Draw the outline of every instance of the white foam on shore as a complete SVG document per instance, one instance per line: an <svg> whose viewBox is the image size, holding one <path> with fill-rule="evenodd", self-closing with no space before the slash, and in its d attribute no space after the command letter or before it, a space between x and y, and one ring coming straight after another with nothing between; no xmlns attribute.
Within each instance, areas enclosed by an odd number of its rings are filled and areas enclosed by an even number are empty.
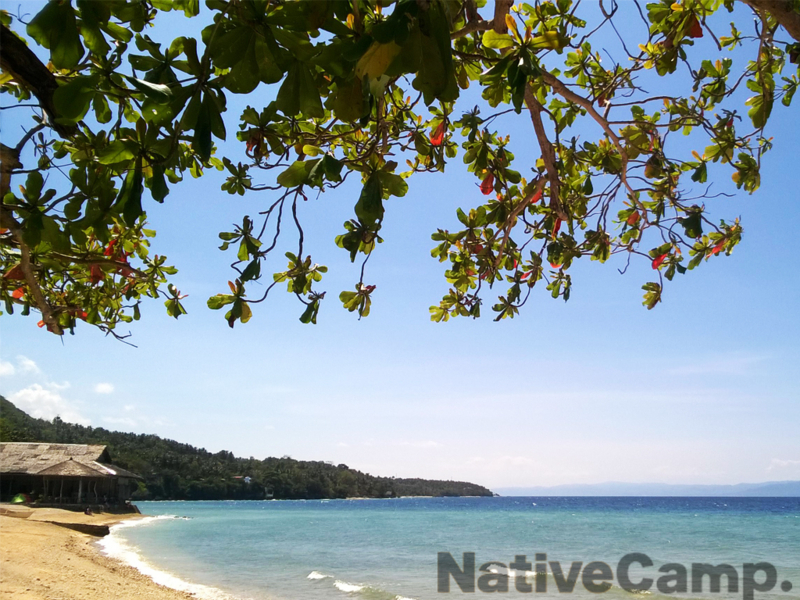
<svg viewBox="0 0 800 600"><path fill-rule="evenodd" d="M136 569L160 585L191 594L202 600L235 600L235 597L213 587L190 583L151 565L143 558L136 547L128 543L118 532L123 529L150 525L160 521L188 518L171 515L162 515L133 520L124 521L112 526L109 534L97 542L104 555L122 562Z"/></svg>

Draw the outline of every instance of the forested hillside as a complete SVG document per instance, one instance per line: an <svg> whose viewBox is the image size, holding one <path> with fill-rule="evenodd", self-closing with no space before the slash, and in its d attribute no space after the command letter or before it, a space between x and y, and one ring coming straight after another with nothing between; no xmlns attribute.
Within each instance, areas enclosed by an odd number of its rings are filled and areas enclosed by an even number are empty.
<svg viewBox="0 0 800 600"><path fill-rule="evenodd" d="M360 497L427 496L491 496L491 491L478 485L463 482L375 477L350 468L344 464L336 465L320 461L300 461L289 458L268 458L263 460L238 458L228 451L215 453L154 435L126 433L68 423L56 417L52 422L31 417L0 395L0 441L101 444L107 445L115 464L139 474L145 479L134 499L212 500L225 499L261 499L271 497L282 499L310 499Z"/></svg>

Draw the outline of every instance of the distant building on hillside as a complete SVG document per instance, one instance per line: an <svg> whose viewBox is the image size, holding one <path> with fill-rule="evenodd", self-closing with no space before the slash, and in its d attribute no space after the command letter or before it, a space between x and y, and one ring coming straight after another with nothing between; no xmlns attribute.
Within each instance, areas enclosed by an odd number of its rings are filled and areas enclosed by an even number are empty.
<svg viewBox="0 0 800 600"><path fill-rule="evenodd" d="M6 442L0 444L0 501L11 501L19 495L28 502L44 505L77 508L90 506L103 507L118 507L126 504L136 487L136 480L142 480L140 476L112 464L110 455L105 445L28 443Z"/></svg>

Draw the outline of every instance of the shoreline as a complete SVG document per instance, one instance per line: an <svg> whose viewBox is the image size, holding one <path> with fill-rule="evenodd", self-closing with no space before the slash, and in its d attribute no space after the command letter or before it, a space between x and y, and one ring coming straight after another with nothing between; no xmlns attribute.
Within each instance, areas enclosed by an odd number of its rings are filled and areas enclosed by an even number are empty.
<svg viewBox="0 0 800 600"><path fill-rule="evenodd" d="M104 538L81 533L58 524L116 525L126 521L137 521L148 517L136 514L98 514L90 516L60 509L34 509L28 518L0 515L0 598L13 598L21 600L87 600L104 598L163 600L178 600L197 599L196 595L159 584L151 577L120 559L106 556L97 542Z"/></svg>

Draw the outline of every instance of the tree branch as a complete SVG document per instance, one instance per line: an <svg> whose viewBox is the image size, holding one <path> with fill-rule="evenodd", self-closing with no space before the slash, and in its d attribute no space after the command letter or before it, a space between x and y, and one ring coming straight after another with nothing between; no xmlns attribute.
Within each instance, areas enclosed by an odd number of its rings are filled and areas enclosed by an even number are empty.
<svg viewBox="0 0 800 600"><path fill-rule="evenodd" d="M775 18L778 23L797 41L800 42L800 12L796 9L792 8L793 3L787 0L739 0L757 11L765 11Z"/></svg>
<svg viewBox="0 0 800 600"><path fill-rule="evenodd" d="M560 219L567 221L568 217L562 207L559 194L560 181L556 165L556 157L554 148L546 133L541 116L544 108L535 97L532 87L528 84L525 90L524 100L529 111L547 173L547 178L550 184L550 208Z"/></svg>
<svg viewBox="0 0 800 600"><path fill-rule="evenodd" d="M495 0L495 8L494 17L492 21L494 31L499 34L507 33L508 29L505 18L508 14L515 0Z"/></svg>
<svg viewBox="0 0 800 600"><path fill-rule="evenodd" d="M506 33L508 30L506 23L505 18L513 4L513 0L496 0L495 5L495 10L493 19L488 21L480 19L473 2L467 2L467 24L461 29L451 34L451 41L479 31L493 30L498 33Z"/></svg>
<svg viewBox="0 0 800 600"><path fill-rule="evenodd" d="M12 171L23 166L19 161L19 155L18 151L0 143L0 227L8 229L13 239L17 242L20 252L20 266L27 284L37 306L42 314L43 320L51 332L62 336L63 332L51 307L45 299L35 273L30 254L30 250L23 239L22 226L14 217L11 212L1 201L10 190L10 180Z"/></svg>
<svg viewBox="0 0 800 600"><path fill-rule="evenodd" d="M493 21L488 21L480 20L467 23L463 28L451 34L451 41L468 35L474 32L481 31L485 31L493 29Z"/></svg>
<svg viewBox="0 0 800 600"><path fill-rule="evenodd" d="M49 123L56 132L63 137L68 137L74 134L77 129L73 126L61 125L55 122L57 114L53 100L53 95L58 86L56 78L25 43L4 25L0 24L0 68L7 73L19 84L30 90L36 97L48 117Z"/></svg>
<svg viewBox="0 0 800 600"><path fill-rule="evenodd" d="M28 246L23 241L21 225L4 206L0 205L0 226L9 230L18 243L20 251L20 267L35 303L42 315L42 319L49 331L58 335L63 335L63 331L51 307L44 297L33 267Z"/></svg>
<svg viewBox="0 0 800 600"><path fill-rule="evenodd" d="M71 263L104 266L115 268L119 270L125 270L130 271L130 274L134 274L143 279L146 279L147 275L139 269L136 268L125 262L104 257L82 256L76 256L55 252L50 254L54 257Z"/></svg>
<svg viewBox="0 0 800 600"><path fill-rule="evenodd" d="M620 180L632 196L635 196L634 191L627 180L627 167L629 159L627 153L622 144L620 139L610 126L607 120L597 112L590 100L579 95L571 91L564 83L548 72L544 72L542 76L545 83L553 88L553 90L567 100L584 108L587 112L601 127L612 142L620 155L621 161L621 165Z"/></svg>
<svg viewBox="0 0 800 600"><path fill-rule="evenodd" d="M524 198L512 211L506 219L504 230L504 234L499 247L497 253L493 267L494 271L496 271L501 261L510 236L511 229L513 228L515 220L530 203L533 198L542 191L545 184L545 178L540 178L533 193Z"/></svg>

